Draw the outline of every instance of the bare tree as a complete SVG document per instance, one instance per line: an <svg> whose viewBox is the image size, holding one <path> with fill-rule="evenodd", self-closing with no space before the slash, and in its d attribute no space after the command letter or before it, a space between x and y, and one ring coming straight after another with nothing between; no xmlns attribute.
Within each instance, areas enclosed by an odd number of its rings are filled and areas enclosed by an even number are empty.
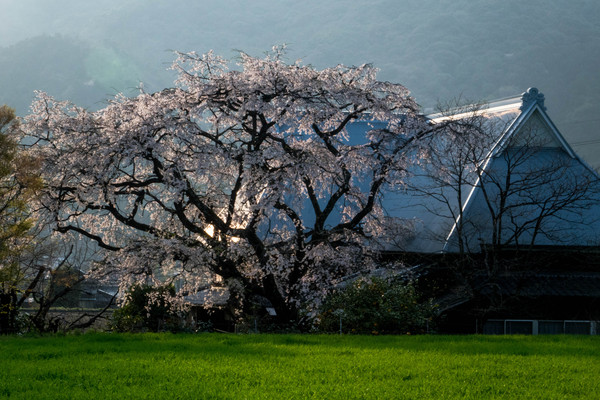
<svg viewBox="0 0 600 400"><path fill-rule="evenodd" d="M583 227L589 228L593 223L587 210L598 203L599 185L598 176L574 155L566 143L561 143L561 138L553 135L540 116L535 115L515 127L515 121L520 115L521 110L497 111L474 106L438 116L437 122L442 121L443 134L435 137L430 143L431 158L418 172L426 178L418 181L421 185L412 189L427 200L423 202L440 216L447 219L451 228L450 234L446 231L446 249L463 255L489 250L494 254L506 247L527 248L540 244L575 244Z"/></svg>
<svg viewBox="0 0 600 400"><path fill-rule="evenodd" d="M525 104L520 106L488 108L482 105L443 108L431 121L441 131L429 141L429 158L417 168L411 187L412 193L422 198L423 205L428 211L446 222L442 229L434 233L448 255L443 263L451 272L446 278L456 295L448 295L448 299L459 297L463 300L479 293L488 293L485 307L480 312L501 308L507 299L501 292L498 282L504 274L516 270L541 268L554 260L541 259L541 252L531 250L547 250L547 246L566 248L570 246L598 245L598 232L593 229L597 226L600 189L599 176L575 155L543 113L543 103L535 109Z"/></svg>
<svg viewBox="0 0 600 400"><path fill-rule="evenodd" d="M110 297L91 306L82 304L81 299L89 296L88 291L97 291L94 279L89 276L88 271L97 258L97 250L83 242L76 243L51 237L46 234L37 235L36 239L22 255L20 262L22 277L16 296L16 306L22 314L24 326L20 328L24 330L32 329L38 332L55 332L89 328L98 321L106 318L107 310L115 304L118 292L111 293Z"/></svg>

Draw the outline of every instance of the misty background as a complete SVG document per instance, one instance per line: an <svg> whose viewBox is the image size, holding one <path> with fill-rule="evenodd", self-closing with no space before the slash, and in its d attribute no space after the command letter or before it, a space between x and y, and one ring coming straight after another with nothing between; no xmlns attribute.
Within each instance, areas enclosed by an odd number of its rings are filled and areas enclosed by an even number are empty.
<svg viewBox="0 0 600 400"><path fill-rule="evenodd" d="M303 1L273 0L97 0L93 2L77 0L0 0L0 103L14 107L21 116L27 115L35 90L43 90L54 96L91 109L102 108L115 93L137 94L141 82L148 93L173 86L174 72L167 70L174 59L173 50L204 53L212 49L218 54L230 58L236 55L236 49L259 56L274 45L287 44L289 61L300 59L318 69L339 64L352 65L371 63L380 69L379 79L404 84L424 109L433 109L438 102L446 102L458 97L475 102L518 95L534 85L544 92L549 115L575 150L595 168L600 168L600 135L597 127L600 122L600 0L374 0L370 1L336 0Z"/></svg>

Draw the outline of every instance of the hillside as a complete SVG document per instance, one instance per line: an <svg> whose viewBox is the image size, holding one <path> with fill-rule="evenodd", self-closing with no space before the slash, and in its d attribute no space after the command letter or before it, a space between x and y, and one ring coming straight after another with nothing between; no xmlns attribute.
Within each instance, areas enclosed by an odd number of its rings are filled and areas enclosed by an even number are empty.
<svg viewBox="0 0 600 400"><path fill-rule="evenodd" d="M21 115L25 114L34 89L42 89L56 96L93 108L101 106L104 100L120 90L133 94L140 81L149 92L172 85L173 73L167 69L173 58L171 50L206 52L210 49L230 57L236 48L256 55L276 44L288 43L290 60L298 58L319 68L340 63L350 65L371 62L381 69L380 78L405 84L424 108L434 107L438 100L446 101L459 95L470 100L494 99L517 94L534 85L546 95L549 114L573 146L596 167L600 167L600 138L594 128L600 113L600 81L597 68L600 57L600 3L592 0L527 1L507 0L404 1L378 0L361 7L349 0L296 2L290 1L255 0L250 4L241 0L176 1L103 0L92 3L69 0L42 2L38 0L14 0L5 7L8 20L0 26L0 103L13 104Z"/></svg>

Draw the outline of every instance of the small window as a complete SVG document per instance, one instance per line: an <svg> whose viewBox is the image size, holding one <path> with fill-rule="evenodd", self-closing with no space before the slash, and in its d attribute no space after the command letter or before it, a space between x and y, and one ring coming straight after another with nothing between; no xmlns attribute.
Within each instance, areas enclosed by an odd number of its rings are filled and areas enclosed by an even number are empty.
<svg viewBox="0 0 600 400"><path fill-rule="evenodd" d="M538 326L538 334L564 334L564 321L539 321Z"/></svg>
<svg viewBox="0 0 600 400"><path fill-rule="evenodd" d="M591 332L591 325L589 321L565 321L564 328L566 334L589 335Z"/></svg>
<svg viewBox="0 0 600 400"><path fill-rule="evenodd" d="M489 320L484 323L483 329L483 333L486 334L496 335L500 335L504 334L504 321L502 320Z"/></svg>
<svg viewBox="0 0 600 400"><path fill-rule="evenodd" d="M514 321L506 320L506 334L529 334L527 335L533 334L533 321Z"/></svg>

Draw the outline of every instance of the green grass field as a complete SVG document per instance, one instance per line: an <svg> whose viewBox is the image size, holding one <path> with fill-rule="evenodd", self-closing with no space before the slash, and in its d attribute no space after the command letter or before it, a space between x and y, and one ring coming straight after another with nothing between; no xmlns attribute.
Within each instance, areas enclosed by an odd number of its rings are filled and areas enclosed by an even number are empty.
<svg viewBox="0 0 600 400"><path fill-rule="evenodd" d="M363 336L201 334L197 335L148 334L128 335L107 333L49 337L0 337L0 398L31 399L116 399L120 398L179 399L493 399L600 399L600 337L538 336L404 336L371 337Z"/></svg>

